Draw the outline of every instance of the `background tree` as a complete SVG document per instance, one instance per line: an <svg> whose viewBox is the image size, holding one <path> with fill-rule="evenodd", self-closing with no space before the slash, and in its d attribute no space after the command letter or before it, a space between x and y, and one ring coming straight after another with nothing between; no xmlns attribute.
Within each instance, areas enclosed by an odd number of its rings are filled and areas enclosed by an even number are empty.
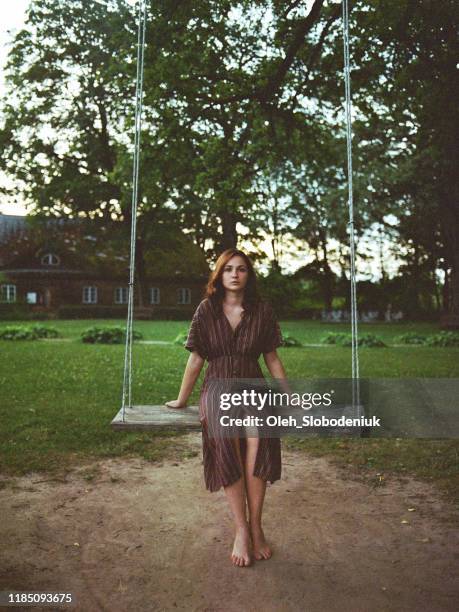
<svg viewBox="0 0 459 612"><path fill-rule="evenodd" d="M171 218L192 237L209 258L244 239L240 231L244 225L256 256L267 258L261 246L269 227L275 249L288 236L304 241L306 261L314 253L323 271L324 304L330 305L333 299L332 269L348 278L347 186L343 110L344 98L341 2L326 0L282 2L278 0L243 0L236 5L228 0L150 2L148 20L137 263L140 282L145 266L145 231L151 224L168 223ZM396 241L412 286L419 287L420 267L427 269L432 293L442 295L444 308L457 312L457 183L453 174L457 158L452 89L458 81L455 73L457 8L452 0L388 3L382 0L351 2L354 183L359 263L365 263L365 245L378 227L387 243ZM9 97L3 103L4 124L0 132L0 167L12 177L32 207L50 214L121 219L129 233L136 28L135 9L122 0L101 0L97 3L32 0L25 28L15 38L8 64ZM442 292L437 289L438 269L444 270L445 282ZM277 252L271 267L279 268ZM411 220L424 218L424 227Z"/></svg>

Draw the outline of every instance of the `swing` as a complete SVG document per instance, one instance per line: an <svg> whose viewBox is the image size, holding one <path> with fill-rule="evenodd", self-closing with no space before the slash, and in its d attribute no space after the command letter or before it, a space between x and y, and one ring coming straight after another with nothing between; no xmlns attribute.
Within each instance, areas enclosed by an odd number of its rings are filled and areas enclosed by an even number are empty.
<svg viewBox="0 0 459 612"><path fill-rule="evenodd" d="M138 29L134 151L133 168L133 177L130 258L130 269L127 318L122 401L122 406L110 424L113 430L143 430L147 429L160 430L201 430L198 406L190 406L183 409L171 409L163 405L132 405L132 362L133 308L136 226L138 194L140 146L144 66L144 56L146 21L146 0L138 0ZM345 83L347 160L348 180L348 198L350 246L351 314L352 356L352 409L361 409L360 400L356 293L353 207L351 110L348 0L343 0L344 79Z"/></svg>

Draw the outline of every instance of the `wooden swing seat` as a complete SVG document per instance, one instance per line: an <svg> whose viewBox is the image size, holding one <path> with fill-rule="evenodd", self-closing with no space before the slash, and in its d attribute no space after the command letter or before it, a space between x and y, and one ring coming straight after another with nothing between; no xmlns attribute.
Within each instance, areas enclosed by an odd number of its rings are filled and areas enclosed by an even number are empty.
<svg viewBox="0 0 459 612"><path fill-rule="evenodd" d="M121 408L111 422L112 429L117 430L183 430L192 431L201 429L201 424L199 418L199 406L191 406L181 409L177 409L169 408L164 405L133 405L125 408L123 422L123 409Z"/></svg>

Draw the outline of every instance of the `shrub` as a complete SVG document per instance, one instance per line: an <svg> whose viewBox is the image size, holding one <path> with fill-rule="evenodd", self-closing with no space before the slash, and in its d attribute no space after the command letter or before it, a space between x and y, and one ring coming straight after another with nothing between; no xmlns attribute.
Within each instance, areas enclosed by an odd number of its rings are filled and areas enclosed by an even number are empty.
<svg viewBox="0 0 459 612"><path fill-rule="evenodd" d="M0 331L0 339L7 340L33 340L41 338L53 338L60 337L59 332L54 328L37 324L32 326L24 325L13 325L7 326Z"/></svg>
<svg viewBox="0 0 459 612"><path fill-rule="evenodd" d="M282 333L283 341L282 347L301 347L302 345L300 341L287 332L286 333Z"/></svg>
<svg viewBox="0 0 459 612"><path fill-rule="evenodd" d="M186 331L182 331L181 333L180 331L174 340L173 343L177 345L184 346L186 342L188 336L188 332Z"/></svg>
<svg viewBox="0 0 459 612"><path fill-rule="evenodd" d="M36 332L30 327L21 325L17 325L15 326L7 326L0 331L0 339L5 340L10 340L14 341L21 340L33 340L37 338Z"/></svg>
<svg viewBox="0 0 459 612"><path fill-rule="evenodd" d="M426 343L429 346L450 347L459 346L459 334L451 331L442 331L435 334L428 336Z"/></svg>
<svg viewBox="0 0 459 612"><path fill-rule="evenodd" d="M333 344L345 347L349 347L352 346L352 337L350 333L328 332L321 340L322 343L327 344ZM380 338L373 334L367 333L368 334L363 334L358 337L358 346L369 347L385 347L387 346Z"/></svg>
<svg viewBox="0 0 459 612"><path fill-rule="evenodd" d="M407 332L407 333L394 337L394 341L401 344L414 345L421 345L425 344L427 340L427 336L414 332Z"/></svg>
<svg viewBox="0 0 459 612"><path fill-rule="evenodd" d="M348 341L352 337L347 333L333 332L329 332L321 338L321 343L326 344L339 345L343 345L343 343Z"/></svg>
<svg viewBox="0 0 459 612"><path fill-rule="evenodd" d="M382 339L371 333L361 335L358 339L358 345L365 347L385 347L387 346ZM348 346L351 346L351 342L350 340Z"/></svg>
<svg viewBox="0 0 459 612"><path fill-rule="evenodd" d="M61 337L61 335L56 328L38 324L36 324L31 326L31 328L35 334L37 338L56 338Z"/></svg>
<svg viewBox="0 0 459 612"><path fill-rule="evenodd" d="M118 326L110 327L98 327L94 326L84 331L81 335L82 341L85 343L119 344L125 342L126 338L126 330L123 328ZM132 333L133 340L138 340L143 337L141 333L133 329L133 335Z"/></svg>

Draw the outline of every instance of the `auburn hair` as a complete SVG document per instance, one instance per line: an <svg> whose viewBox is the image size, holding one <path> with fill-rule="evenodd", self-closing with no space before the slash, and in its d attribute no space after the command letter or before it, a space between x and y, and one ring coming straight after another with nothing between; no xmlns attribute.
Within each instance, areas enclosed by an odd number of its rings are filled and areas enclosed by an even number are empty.
<svg viewBox="0 0 459 612"><path fill-rule="evenodd" d="M242 305L244 310L243 317L246 312L252 312L256 307L260 300L257 287L257 277L252 263L248 256L242 251L235 248L230 248L221 253L216 262L214 270L211 273L206 288L205 296L210 300L216 312L222 312L223 299L225 295L225 289L223 285L222 278L224 269L229 260L235 256L240 256L244 261L248 270L248 278L247 283L244 289L244 295Z"/></svg>

